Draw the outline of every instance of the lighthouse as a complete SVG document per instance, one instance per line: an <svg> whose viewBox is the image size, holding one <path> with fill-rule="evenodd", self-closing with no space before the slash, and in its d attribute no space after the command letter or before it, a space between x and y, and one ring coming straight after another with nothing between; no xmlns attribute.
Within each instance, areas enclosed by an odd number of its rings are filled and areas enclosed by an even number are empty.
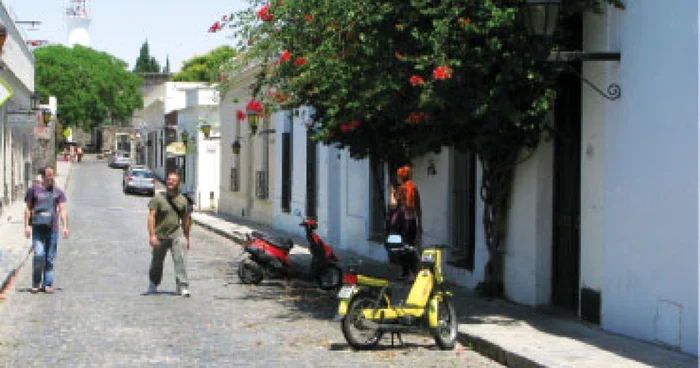
<svg viewBox="0 0 700 368"><path fill-rule="evenodd" d="M88 47L90 43L90 38L88 29L91 21L90 10L88 4L88 0L68 0L65 9L64 19L67 31L68 39L68 45L72 47L77 44L83 46Z"/></svg>

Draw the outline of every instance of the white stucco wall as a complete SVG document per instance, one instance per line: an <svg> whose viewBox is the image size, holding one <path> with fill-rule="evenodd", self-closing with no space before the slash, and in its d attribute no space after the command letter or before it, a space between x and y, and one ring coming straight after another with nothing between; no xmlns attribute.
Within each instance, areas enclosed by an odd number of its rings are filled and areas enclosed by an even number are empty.
<svg viewBox="0 0 700 368"><path fill-rule="evenodd" d="M587 273L592 283L600 280L602 291L602 326L606 329L679 348L697 355L698 303L698 17L698 3L689 1L674 1L664 2L645 0L627 3L627 9L611 16L611 21L619 20L619 49L623 55L619 67L607 66L609 75L620 82L623 97L616 103L606 103L604 140L606 146L598 154L604 155L604 227L599 237L602 241L602 254L590 257L602 259L598 277ZM584 94L584 107L589 106L593 97ZM599 49L607 45L599 43L587 46ZM664 24L664 27L650 27L649 24ZM584 203L590 210L594 203ZM618 41L614 38L610 40L611 46ZM600 177L594 185L600 188Z"/></svg>
<svg viewBox="0 0 700 368"><path fill-rule="evenodd" d="M511 199L504 259L504 290L506 298L525 305L537 305L548 304L551 299L552 243L552 208L553 143L542 140L540 145L532 156L526 159L527 153L523 153L523 161L515 168ZM483 217L480 212L477 217L481 220Z"/></svg>

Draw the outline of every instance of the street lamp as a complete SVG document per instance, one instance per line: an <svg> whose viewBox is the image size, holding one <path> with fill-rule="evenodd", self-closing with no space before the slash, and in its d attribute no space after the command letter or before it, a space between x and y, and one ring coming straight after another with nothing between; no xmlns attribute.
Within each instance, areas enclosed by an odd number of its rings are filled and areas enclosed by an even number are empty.
<svg viewBox="0 0 700 368"><path fill-rule="evenodd" d="M523 0L520 4L520 15L530 37L544 37L551 38L558 24L561 5L561 0Z"/></svg>
<svg viewBox="0 0 700 368"><path fill-rule="evenodd" d="M233 141L233 142L231 145L232 152L235 156L236 155L240 154L241 146L241 144L239 140L237 139Z"/></svg>
<svg viewBox="0 0 700 368"><path fill-rule="evenodd" d="M261 115L263 107L262 102L258 101L254 99L251 99L246 106L246 113L248 121L249 126L252 134L256 134L257 131L259 115Z"/></svg>
<svg viewBox="0 0 700 368"><path fill-rule="evenodd" d="M39 106L41 97L39 93L35 92L30 96L30 109L33 111L35 111L39 109Z"/></svg>
<svg viewBox="0 0 700 368"><path fill-rule="evenodd" d="M206 139L209 139L211 133L211 129L212 129L211 125L205 121L203 121L200 125L200 130L204 135Z"/></svg>
<svg viewBox="0 0 700 368"><path fill-rule="evenodd" d="M611 101L619 98L621 93L621 87L615 83L610 84L605 92L586 78L582 76L576 68L568 64L568 62L599 61L621 61L621 54L617 52L595 52L573 51L557 51L552 54L553 36L559 21L561 6L561 0L518 0L519 10L519 18L526 30L528 35L533 42L534 54L536 58L554 62L562 63L565 68L575 74L585 83L603 97Z"/></svg>
<svg viewBox="0 0 700 368"><path fill-rule="evenodd" d="M42 120L45 126L47 126L49 125L52 118L52 113L50 109L42 109L41 113L42 117Z"/></svg>

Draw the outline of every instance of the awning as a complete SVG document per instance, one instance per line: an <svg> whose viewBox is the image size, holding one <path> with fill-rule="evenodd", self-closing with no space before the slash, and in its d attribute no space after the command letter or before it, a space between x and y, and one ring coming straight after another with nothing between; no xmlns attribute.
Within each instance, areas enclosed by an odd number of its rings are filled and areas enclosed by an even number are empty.
<svg viewBox="0 0 700 368"><path fill-rule="evenodd" d="M184 156L186 153L186 147L184 143L182 142L172 142L166 146L166 154L170 157L180 156Z"/></svg>

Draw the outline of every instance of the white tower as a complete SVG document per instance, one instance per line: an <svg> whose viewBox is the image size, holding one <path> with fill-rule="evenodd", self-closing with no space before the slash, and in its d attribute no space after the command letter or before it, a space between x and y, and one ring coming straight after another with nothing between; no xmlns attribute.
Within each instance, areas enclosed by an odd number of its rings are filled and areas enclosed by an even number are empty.
<svg viewBox="0 0 700 368"><path fill-rule="evenodd" d="M68 0L65 9L64 17L68 38L68 45L72 47L77 44L83 46L89 46L90 42L90 38L88 30L91 20L88 4L88 0Z"/></svg>

